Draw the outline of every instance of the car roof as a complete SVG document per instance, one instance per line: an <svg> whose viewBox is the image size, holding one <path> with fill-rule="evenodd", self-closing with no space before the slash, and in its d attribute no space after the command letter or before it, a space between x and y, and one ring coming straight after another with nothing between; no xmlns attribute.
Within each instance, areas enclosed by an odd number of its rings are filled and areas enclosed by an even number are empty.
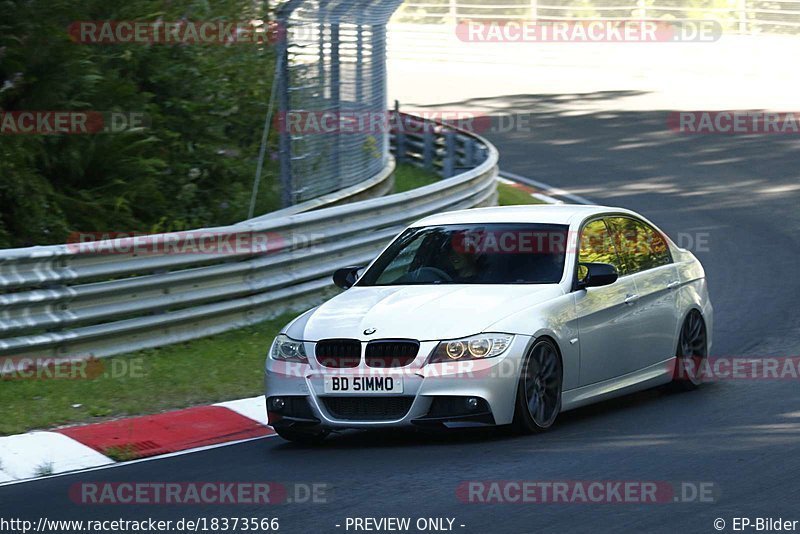
<svg viewBox="0 0 800 534"><path fill-rule="evenodd" d="M480 208L441 213L428 216L414 223L412 227L449 224L493 223L515 223L570 224L574 221L580 221L595 215L609 213L623 213L641 217L634 212L623 208L594 205L566 204L542 204L538 205L510 206Z"/></svg>

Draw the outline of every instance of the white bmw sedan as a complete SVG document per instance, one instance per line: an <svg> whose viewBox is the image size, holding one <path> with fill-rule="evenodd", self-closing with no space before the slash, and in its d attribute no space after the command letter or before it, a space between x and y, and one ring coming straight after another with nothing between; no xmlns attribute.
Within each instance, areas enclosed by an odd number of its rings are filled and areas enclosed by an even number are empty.
<svg viewBox="0 0 800 534"><path fill-rule="evenodd" d="M409 426L452 427L484 425L511 425L521 432L542 431L552 426L559 413L601 400L668 383L689 390L701 383L700 369L710 350L713 314L703 268L693 254L679 247L644 217L625 209L582 205L543 205L476 209L432 215L405 228L368 266L339 269L333 281L345 291L290 322L273 341L266 362L266 399L269 422L283 438L314 443L336 429Z"/></svg>

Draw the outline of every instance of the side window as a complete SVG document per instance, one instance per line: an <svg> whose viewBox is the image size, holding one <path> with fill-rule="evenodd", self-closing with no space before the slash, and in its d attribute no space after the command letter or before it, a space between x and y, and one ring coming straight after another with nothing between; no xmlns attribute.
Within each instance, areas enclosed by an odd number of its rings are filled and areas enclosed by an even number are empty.
<svg viewBox="0 0 800 534"><path fill-rule="evenodd" d="M622 261L625 265L627 274L639 272L672 263L671 255L665 238L651 226L641 221L626 217L609 217L609 224L614 234L614 240Z"/></svg>
<svg viewBox="0 0 800 534"><path fill-rule="evenodd" d="M583 228L580 238L580 247L578 261L581 263L590 263L595 262L611 264L615 266L621 275L624 274L623 266L618 257L610 232L606 224L601 218L587 223ZM586 268L579 265L578 270L578 279L581 280L586 276Z"/></svg>

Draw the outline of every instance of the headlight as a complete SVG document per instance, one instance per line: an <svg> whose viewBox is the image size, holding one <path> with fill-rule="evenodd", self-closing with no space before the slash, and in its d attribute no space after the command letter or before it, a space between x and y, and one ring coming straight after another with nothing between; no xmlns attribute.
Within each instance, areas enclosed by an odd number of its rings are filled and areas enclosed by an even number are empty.
<svg viewBox="0 0 800 534"><path fill-rule="evenodd" d="M500 355L510 346L514 336L507 334L490 334L481 334L457 340L441 341L431 355L428 363L437 363L489 358Z"/></svg>
<svg viewBox="0 0 800 534"><path fill-rule="evenodd" d="M280 334L275 338L270 355L272 359L280 361L306 363L308 362L303 342L294 340L284 334Z"/></svg>

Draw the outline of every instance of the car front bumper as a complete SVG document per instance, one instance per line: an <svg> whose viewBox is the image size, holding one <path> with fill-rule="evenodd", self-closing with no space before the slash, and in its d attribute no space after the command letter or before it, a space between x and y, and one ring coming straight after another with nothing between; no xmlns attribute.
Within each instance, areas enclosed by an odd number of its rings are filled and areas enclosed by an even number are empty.
<svg viewBox="0 0 800 534"><path fill-rule="evenodd" d="M512 420L521 365L531 337L518 335L502 355L484 360L423 365L438 342L421 342L418 358L407 367L378 369L366 367L362 361L361 366L350 369L328 369L312 361L308 364L284 363L268 358L266 363L265 386L270 424L276 427L317 427L327 429L407 427L412 426L438 426L451 427L511 424ZM356 375L389 376L403 381L403 392L394 394L324 393L324 378L331 375L342 376ZM306 354L314 355L314 343L306 342Z"/></svg>

